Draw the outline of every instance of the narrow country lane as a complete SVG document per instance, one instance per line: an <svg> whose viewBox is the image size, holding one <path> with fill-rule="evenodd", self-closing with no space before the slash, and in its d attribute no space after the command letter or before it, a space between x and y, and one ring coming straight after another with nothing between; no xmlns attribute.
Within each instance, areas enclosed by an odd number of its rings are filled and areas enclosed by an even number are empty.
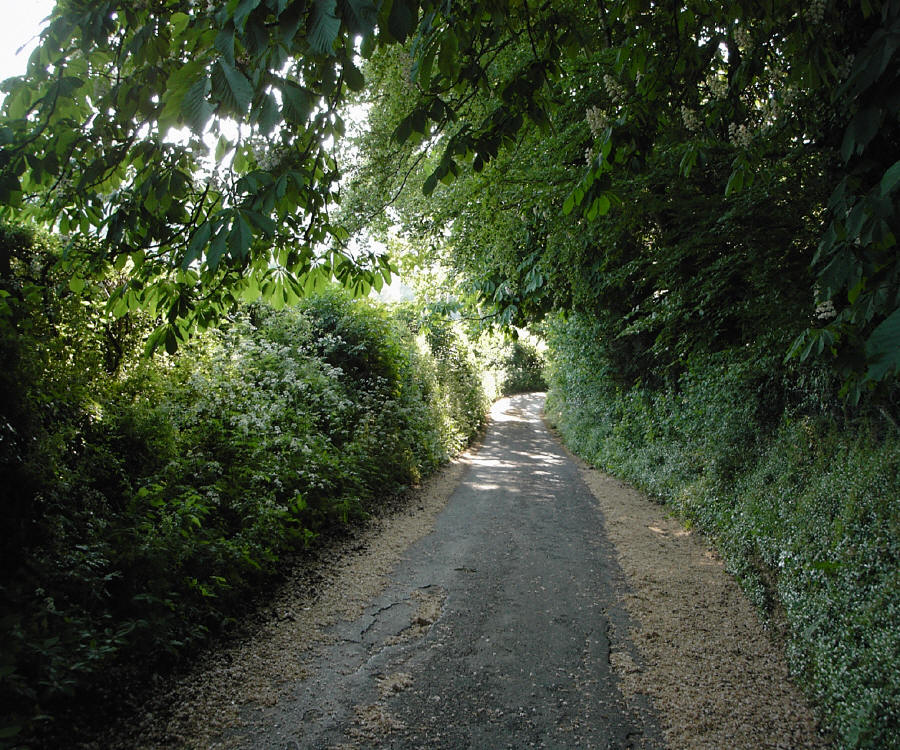
<svg viewBox="0 0 900 750"><path fill-rule="evenodd" d="M541 423L542 395L527 395L502 402L507 408L495 409L493 423L431 533L410 547L385 589L356 620L333 626L331 643L318 649L307 678L297 681L280 700L224 739L226 744L262 748L386 747L397 748L616 748L663 746L651 710L626 707L610 664L609 622L624 633L626 615L619 605L624 581L595 503L576 466Z"/></svg>
<svg viewBox="0 0 900 750"><path fill-rule="evenodd" d="M344 542L324 549L314 566L298 569L237 641L210 649L188 674L170 679L130 718L116 723L81 750L183 750L415 749L636 748L771 750L829 747L806 700L791 679L782 649L704 536L687 530L644 494L570 456L541 423L542 394L499 400L483 442Z"/></svg>

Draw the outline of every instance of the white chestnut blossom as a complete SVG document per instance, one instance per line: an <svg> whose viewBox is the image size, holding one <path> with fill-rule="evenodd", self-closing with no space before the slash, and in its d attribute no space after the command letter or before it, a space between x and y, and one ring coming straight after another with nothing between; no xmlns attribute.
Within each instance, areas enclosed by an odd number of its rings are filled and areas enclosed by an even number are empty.
<svg viewBox="0 0 900 750"><path fill-rule="evenodd" d="M731 122L728 129L730 141L736 146L743 148L747 148L752 143L753 135L751 131L747 128L746 124L737 125Z"/></svg>
<svg viewBox="0 0 900 750"><path fill-rule="evenodd" d="M855 55L850 54L839 67L837 72L839 81L844 81L850 76L855 60Z"/></svg>
<svg viewBox="0 0 900 750"><path fill-rule="evenodd" d="M827 300L820 303L816 306L815 314L818 319L824 321L830 320L837 316L837 312L832 300Z"/></svg>
<svg viewBox="0 0 900 750"><path fill-rule="evenodd" d="M751 33L745 28L740 26L734 29L733 36L734 42L740 49L745 50L751 49L753 45L753 41Z"/></svg>
<svg viewBox="0 0 900 750"><path fill-rule="evenodd" d="M695 111L682 104L681 110L682 120L685 128L694 133L702 128L702 122Z"/></svg>
<svg viewBox="0 0 900 750"><path fill-rule="evenodd" d="M54 192L58 197L65 198L72 192L73 180L69 174L63 174L57 181L54 187Z"/></svg>
<svg viewBox="0 0 900 750"><path fill-rule="evenodd" d="M606 112L596 107L591 107L586 110L585 116L592 135L595 139L599 138L610 124L610 119Z"/></svg>
<svg viewBox="0 0 900 750"><path fill-rule="evenodd" d="M825 13L828 5L827 0L809 0L805 12L805 16L811 25L818 25L823 22Z"/></svg>
<svg viewBox="0 0 900 750"><path fill-rule="evenodd" d="M627 95L627 93L623 85L610 75L606 74L604 77L604 85L608 95L614 103L619 104L623 103Z"/></svg>
<svg viewBox="0 0 900 750"><path fill-rule="evenodd" d="M728 83L726 79L714 73L706 79L706 85L712 97L719 100L725 99L728 91Z"/></svg>
<svg viewBox="0 0 900 750"><path fill-rule="evenodd" d="M272 171L278 167L282 162L287 153L287 149L282 146L270 146L260 143L254 143L251 148L254 157L260 169L264 171Z"/></svg>

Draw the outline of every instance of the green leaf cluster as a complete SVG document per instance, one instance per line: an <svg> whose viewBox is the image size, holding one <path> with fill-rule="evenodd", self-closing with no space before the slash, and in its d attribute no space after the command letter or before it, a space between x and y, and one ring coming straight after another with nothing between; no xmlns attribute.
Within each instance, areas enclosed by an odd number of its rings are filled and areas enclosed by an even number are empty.
<svg viewBox="0 0 900 750"><path fill-rule="evenodd" d="M846 379L844 390L854 402L877 383L895 379L900 371L900 266L896 238L900 227L897 187L900 182L900 94L900 75L897 71L900 45L900 4L894 2L881 5L879 19L860 30L862 42L847 76L832 97L840 123L845 124L840 149L843 176L833 190L828 203L828 224L819 244L814 262L818 272L817 301L834 313L803 333L795 342L791 352L804 358L815 352L830 352Z"/></svg>
<svg viewBox="0 0 900 750"><path fill-rule="evenodd" d="M339 199L337 184L341 172L331 152L345 130L338 108L348 93L365 85L357 64L357 40L391 42L390 31L380 31L379 9L369 0L290 2L283 0L236 0L223 4L193 5L171 0L161 3L136 3L114 10L115 3L58 4L23 77L6 80L0 134L0 214L8 220L30 220L63 232L102 240L92 253L93 264L107 260L126 272L131 292L115 299L168 320L151 343L171 350L227 312L236 300L262 296L276 302L290 301L334 278L360 295L390 277L390 267L373 255L353 256L346 247L346 232L328 219Z"/></svg>

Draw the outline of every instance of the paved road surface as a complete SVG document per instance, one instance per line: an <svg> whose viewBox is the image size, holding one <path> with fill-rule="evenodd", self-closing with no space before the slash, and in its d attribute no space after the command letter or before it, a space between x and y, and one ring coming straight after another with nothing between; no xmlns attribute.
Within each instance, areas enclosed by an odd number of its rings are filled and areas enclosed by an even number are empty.
<svg viewBox="0 0 900 750"><path fill-rule="evenodd" d="M296 685L292 696L267 711L265 728L244 737L244 747L269 748L383 747L388 748L603 748L660 747L659 733L649 709L627 710L609 664L609 622L615 621L619 633L626 632L626 617L616 602L623 580L602 529L602 519L576 467L541 422L542 395L526 395L502 403L484 440L432 532L412 547L387 588L357 621L336 627L337 643L324 649L311 677Z"/></svg>

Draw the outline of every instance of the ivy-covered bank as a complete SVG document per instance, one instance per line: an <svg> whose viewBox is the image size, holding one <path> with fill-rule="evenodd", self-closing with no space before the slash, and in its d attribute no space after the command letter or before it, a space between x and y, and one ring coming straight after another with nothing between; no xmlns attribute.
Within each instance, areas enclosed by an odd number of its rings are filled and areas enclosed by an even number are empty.
<svg viewBox="0 0 900 750"><path fill-rule="evenodd" d="M711 536L749 595L774 622L786 621L790 663L819 707L826 727L841 747L896 748L900 746L900 542L900 436L891 419L878 412L850 419L840 404L826 397L835 390L830 382L815 382L815 376L786 371L770 345L726 351L695 358L676 382L654 389L614 384L597 324L576 315L549 326L550 360L548 414L570 447L597 467L630 481L672 507L689 524L694 524Z"/></svg>
<svg viewBox="0 0 900 750"><path fill-rule="evenodd" d="M260 305L242 309L171 356L142 357L139 351L150 325L136 316L114 319L102 314L103 281L74 292L56 264L59 252L53 239L5 226L1 238L10 263L3 276L0 466L2 471L4 528L0 559L0 744L18 744L51 728L71 699L97 697L94 691L175 663L246 610L251 593L276 577L287 559L324 531L358 520L389 496L418 481L468 443L484 421L487 403L469 342L450 324L419 322L410 310L398 313L331 291L279 312Z"/></svg>

